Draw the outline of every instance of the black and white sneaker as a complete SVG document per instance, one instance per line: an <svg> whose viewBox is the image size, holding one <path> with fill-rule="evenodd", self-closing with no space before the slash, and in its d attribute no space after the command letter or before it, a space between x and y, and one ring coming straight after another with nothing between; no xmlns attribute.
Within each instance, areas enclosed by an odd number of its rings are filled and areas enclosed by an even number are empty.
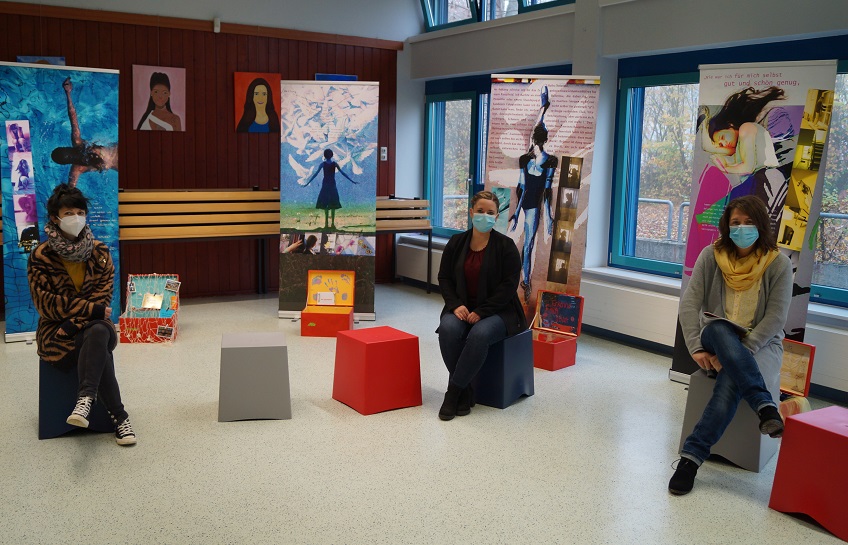
<svg viewBox="0 0 848 545"><path fill-rule="evenodd" d="M131 425L128 416L121 423L117 425L115 431L116 441L118 445L127 446L136 444L136 437Z"/></svg>
<svg viewBox="0 0 848 545"><path fill-rule="evenodd" d="M78 397L76 405L71 414L67 419L66 422L71 425L83 428L88 428L89 424L88 417L89 416L94 399L89 396Z"/></svg>

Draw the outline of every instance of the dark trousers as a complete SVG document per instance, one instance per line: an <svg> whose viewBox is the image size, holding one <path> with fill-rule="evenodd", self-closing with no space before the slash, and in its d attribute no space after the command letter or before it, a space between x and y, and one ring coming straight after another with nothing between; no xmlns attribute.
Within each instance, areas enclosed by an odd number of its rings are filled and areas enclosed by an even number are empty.
<svg viewBox="0 0 848 545"><path fill-rule="evenodd" d="M116 341L116 335L113 327L104 322L94 322L85 327L75 338L75 351L68 356L76 356L79 382L78 397L88 396L99 399L118 424L128 416L122 403L119 386L116 377L112 350Z"/></svg>

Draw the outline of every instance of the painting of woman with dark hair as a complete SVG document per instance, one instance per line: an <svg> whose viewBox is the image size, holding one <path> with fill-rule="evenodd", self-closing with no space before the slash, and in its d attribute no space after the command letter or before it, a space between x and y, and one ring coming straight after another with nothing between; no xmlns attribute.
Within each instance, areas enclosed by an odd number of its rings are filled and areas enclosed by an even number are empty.
<svg viewBox="0 0 848 545"><path fill-rule="evenodd" d="M62 86L65 92L66 96L68 114L71 126L71 146L55 148L51 155L52 160L58 164L71 166L68 177L68 185L72 188L76 186L79 177L82 173L94 171L118 170L118 151L117 144L103 145L86 141L82 139L76 111L71 94L73 87L70 77L64 80Z"/></svg>
<svg viewBox="0 0 848 545"><path fill-rule="evenodd" d="M236 132L269 133L280 133L280 119L274 105L274 90L265 78L255 78L249 85L245 94L243 112L236 128Z"/></svg>
<svg viewBox="0 0 848 545"><path fill-rule="evenodd" d="M176 131L182 131L181 118L171 110L171 84L169 76L162 72L153 72L150 77L150 96L146 110L142 115L135 130Z"/></svg>

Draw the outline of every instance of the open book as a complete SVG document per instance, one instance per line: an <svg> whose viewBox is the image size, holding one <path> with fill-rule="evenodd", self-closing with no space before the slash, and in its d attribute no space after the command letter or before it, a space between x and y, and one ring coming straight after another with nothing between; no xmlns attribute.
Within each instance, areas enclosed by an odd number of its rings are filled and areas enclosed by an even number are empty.
<svg viewBox="0 0 848 545"><path fill-rule="evenodd" d="M740 337L745 337L752 329L745 327L726 318L705 311L703 313L705 320L707 324L714 321L723 321L729 323Z"/></svg>

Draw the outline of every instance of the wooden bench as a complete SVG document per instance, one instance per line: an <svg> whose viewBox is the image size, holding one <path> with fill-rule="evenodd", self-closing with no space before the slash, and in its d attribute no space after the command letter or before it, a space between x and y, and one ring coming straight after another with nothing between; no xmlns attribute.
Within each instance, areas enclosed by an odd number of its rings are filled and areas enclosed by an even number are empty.
<svg viewBox="0 0 848 545"><path fill-rule="evenodd" d="M203 190L199 191L185 190L127 190L119 192L119 240L124 241L140 241L174 239L235 237L256 237L280 235L280 195L278 191L222 190Z"/></svg>
<svg viewBox="0 0 848 545"><path fill-rule="evenodd" d="M209 239L239 237L262 239L271 236L280 236L280 191L225 190L121 190L118 195L119 211L119 241L124 242L136 242L170 240ZM267 293L265 269L267 260L265 242L258 239L257 268L259 293Z"/></svg>
<svg viewBox="0 0 848 545"><path fill-rule="evenodd" d="M429 218L430 214L429 201L422 199L409 199L391 198L384 196L378 196L376 203L376 230L378 234L384 233L389 234L415 232L426 232L428 236L427 255L427 293L430 293L431 279L432 249L432 225ZM392 264L392 275L394 279L396 268L396 240L393 235L392 240L393 255L395 259Z"/></svg>

